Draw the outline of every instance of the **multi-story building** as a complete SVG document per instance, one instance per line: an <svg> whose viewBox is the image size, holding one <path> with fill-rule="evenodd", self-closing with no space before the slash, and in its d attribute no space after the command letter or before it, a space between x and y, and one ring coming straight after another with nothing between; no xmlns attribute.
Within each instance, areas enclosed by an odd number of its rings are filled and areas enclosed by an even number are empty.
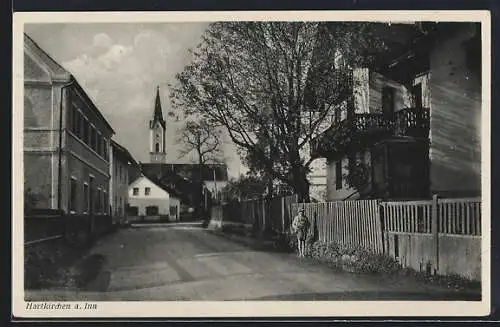
<svg viewBox="0 0 500 327"><path fill-rule="evenodd" d="M138 164L128 150L113 140L111 142L110 163L110 176L109 195L110 193L109 202L111 205L111 214L113 218L113 223L120 224L124 222L127 216L128 198L128 185L132 182L129 176L132 170L139 171L139 167Z"/></svg>
<svg viewBox="0 0 500 327"><path fill-rule="evenodd" d="M481 37L480 24L470 23L434 23L421 25L422 34L407 33L407 39L398 34L398 41L391 37L390 32L386 37L390 48L373 67L355 69L352 75L354 102L348 108L346 115L338 115L335 123L313 142L313 156L327 158L327 200L365 197L410 198L429 197L432 193L447 196L476 196L480 194L481 184L480 136L481 128ZM392 33L397 26L390 26ZM359 187L353 187L357 180Z"/></svg>
<svg viewBox="0 0 500 327"><path fill-rule="evenodd" d="M111 137L114 133L113 129L74 77L47 54L25 33L24 39L24 187L31 200L31 206L37 208L59 209L68 214L109 215L109 191L110 167L109 157Z"/></svg>

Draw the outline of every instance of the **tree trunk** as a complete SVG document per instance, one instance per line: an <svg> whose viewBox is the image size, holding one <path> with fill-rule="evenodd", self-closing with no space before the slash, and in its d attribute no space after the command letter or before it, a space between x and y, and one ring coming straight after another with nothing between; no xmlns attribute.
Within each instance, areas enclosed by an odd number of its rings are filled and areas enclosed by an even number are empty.
<svg viewBox="0 0 500 327"><path fill-rule="evenodd" d="M309 191L309 182L305 173L301 167L296 168L298 169L294 169L293 180L293 185L294 193L298 195L298 201L301 203L308 203L310 202Z"/></svg>
<svg viewBox="0 0 500 327"><path fill-rule="evenodd" d="M269 175L268 177L267 185L268 191L268 196L267 196L270 200L273 196L273 181L271 177Z"/></svg>
<svg viewBox="0 0 500 327"><path fill-rule="evenodd" d="M198 210L199 214L203 215L204 213L204 200L203 187L203 167L201 162L199 162L198 182Z"/></svg>

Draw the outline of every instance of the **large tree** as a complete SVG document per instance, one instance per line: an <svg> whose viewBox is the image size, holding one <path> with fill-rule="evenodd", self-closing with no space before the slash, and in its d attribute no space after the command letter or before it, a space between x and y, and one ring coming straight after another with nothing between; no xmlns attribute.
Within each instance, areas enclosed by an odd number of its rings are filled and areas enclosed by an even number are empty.
<svg viewBox="0 0 500 327"><path fill-rule="evenodd" d="M309 186L307 175L312 160L306 150L312 140L322 129L326 118L352 102L352 85L348 82L352 67L365 64L368 51L384 48L373 32L376 24L368 23L269 22L216 22L208 27L199 46L192 51L193 61L178 75L176 84L172 86L171 98L174 106L184 109L187 114L201 114L210 125L224 126L232 140L255 169L268 174L271 178L290 185L299 196L300 201L309 201Z"/></svg>
<svg viewBox="0 0 500 327"><path fill-rule="evenodd" d="M224 162L224 156L221 148L222 144L221 133L220 129L215 128L207 123L208 121L196 119L198 120L188 120L178 131L177 141L183 145L182 149L179 152L179 157L182 158L194 152L198 166L198 170L196 173L196 180L198 188L198 192L197 210L200 211L203 207L202 203L203 199L203 172L208 164L215 164Z"/></svg>
<svg viewBox="0 0 500 327"><path fill-rule="evenodd" d="M234 200L236 199L241 200L255 198L259 198L263 196L266 192L267 184L265 180L258 176L253 174L247 174L240 177L236 179L231 179L223 189L222 192L227 200Z"/></svg>

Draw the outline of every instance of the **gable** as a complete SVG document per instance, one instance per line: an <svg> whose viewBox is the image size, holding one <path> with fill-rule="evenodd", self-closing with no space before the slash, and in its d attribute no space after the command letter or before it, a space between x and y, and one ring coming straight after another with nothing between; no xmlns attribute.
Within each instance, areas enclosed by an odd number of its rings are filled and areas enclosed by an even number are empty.
<svg viewBox="0 0 500 327"><path fill-rule="evenodd" d="M24 54L24 77L25 81L30 80L50 82L51 80L49 71L41 64L36 61L29 53L25 51Z"/></svg>
<svg viewBox="0 0 500 327"><path fill-rule="evenodd" d="M147 178L143 176L141 176L129 185L128 190L129 196L135 197L148 198L164 198L168 199L171 195L166 191ZM139 189L139 194L135 196L133 195L133 191L134 187ZM145 194L145 190L146 186L150 188L150 193L147 197Z"/></svg>
<svg viewBox="0 0 500 327"><path fill-rule="evenodd" d="M37 44L28 36L24 33L24 51L25 57L30 56L35 62L36 66L43 71L45 71L48 76L49 80L65 81L69 81L71 74L67 71L58 63L51 57ZM25 64L27 63L25 58ZM32 65L29 61L27 62ZM35 69L36 74L37 69ZM38 69L38 73L40 72Z"/></svg>

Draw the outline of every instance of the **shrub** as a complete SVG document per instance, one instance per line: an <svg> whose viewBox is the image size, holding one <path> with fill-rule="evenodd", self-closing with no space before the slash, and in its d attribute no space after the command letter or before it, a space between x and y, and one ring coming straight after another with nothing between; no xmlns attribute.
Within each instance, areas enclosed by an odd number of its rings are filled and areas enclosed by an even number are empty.
<svg viewBox="0 0 500 327"><path fill-rule="evenodd" d="M332 242L328 243L318 241L308 246L306 254L310 257L341 267L345 270L350 272L365 273L392 273L400 269L399 263L393 259L387 256L370 252L360 247L344 247Z"/></svg>
<svg viewBox="0 0 500 327"><path fill-rule="evenodd" d="M298 244L297 243L296 236L291 233L277 233L274 239L273 246L274 249L281 252L295 252L297 249Z"/></svg>
<svg viewBox="0 0 500 327"><path fill-rule="evenodd" d="M25 289L36 289L56 287L64 287L71 286L73 276L71 276L70 265L83 255L87 248L85 247L73 247L63 240L55 240L30 246L25 248L24 258L25 284Z"/></svg>

